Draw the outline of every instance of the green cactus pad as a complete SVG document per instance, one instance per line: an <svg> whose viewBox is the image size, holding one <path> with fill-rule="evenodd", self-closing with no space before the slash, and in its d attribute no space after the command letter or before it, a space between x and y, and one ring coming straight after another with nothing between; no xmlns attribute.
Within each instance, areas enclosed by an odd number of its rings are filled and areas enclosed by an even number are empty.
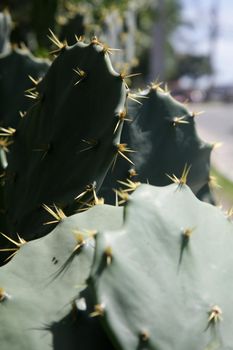
<svg viewBox="0 0 233 350"><path fill-rule="evenodd" d="M146 90L138 93L136 98L138 102L129 99L128 108L128 115L131 122L125 123L122 136L130 147L135 151L131 158L138 175L135 179L143 183L149 183L156 186L166 186L172 182L167 175L180 177L186 164L191 167L188 177L188 184L195 194L201 194L200 190L208 187L210 163L210 154L213 147L206 143L199 138L196 130L194 113L193 115L186 106L177 101L167 92L161 89L157 84ZM102 195L107 198L107 202L112 203L114 198L109 196L110 188L119 188L118 180L124 180L130 176L129 171L131 166L121 163L114 173L109 173L103 186L103 190Z"/></svg>
<svg viewBox="0 0 233 350"><path fill-rule="evenodd" d="M72 213L75 198L86 191L87 186L95 184L96 190L100 187L108 169L116 158L118 151L117 145L120 141L121 125L115 130L119 119L118 114L124 109L126 97L126 89L125 84L121 76L113 70L109 57L102 46L94 43L86 44L79 42L72 47L62 46L59 50L59 56L55 59L43 81L37 87L38 101L22 120L16 133L15 141L10 152L8 172L6 182L6 197L9 221L12 232L17 232L26 238L34 231L35 237L48 232L43 224L47 220L42 204L51 205L55 204L65 209L68 214ZM93 198L93 192L89 190L89 197ZM80 200L76 208L81 206Z"/></svg>
<svg viewBox="0 0 233 350"><path fill-rule="evenodd" d="M183 105L177 101L167 92L162 90L158 87L153 87L141 93L141 96L146 98L141 98L142 106L133 103L131 109L135 111L135 122L131 124L131 128L132 148L140 150L133 155L134 162L142 182L148 181L151 185L162 186L167 185L170 181L166 174L180 176L185 165L191 165L190 172L188 178L188 184L195 194L209 181L210 155L212 146L204 142L198 137L195 125L195 116Z"/></svg>
<svg viewBox="0 0 233 350"><path fill-rule="evenodd" d="M125 222L121 229L113 233L107 231L97 237L97 247L89 285L93 294L95 303L102 311L99 317L118 350L138 349L183 350L231 349L233 342L232 330L233 326L232 314L233 310L232 278L233 270L233 225L229 218L217 208L198 200L187 186L174 184L166 187L158 188L147 185L141 185L130 198L125 210Z"/></svg>
<svg viewBox="0 0 233 350"><path fill-rule="evenodd" d="M95 344L96 340L102 341L95 331L97 324L87 320L82 320L72 302L78 296L80 291L85 288L86 278L88 277L94 254L94 240L91 235L94 230L102 230L106 228L113 230L120 227L122 222L122 208L98 205L84 213L78 214L65 219L57 226L55 230L45 237L22 245L13 259L6 265L0 268L0 338L1 350L47 350L51 349L74 350L77 343L72 343L73 339L80 342L80 349L90 349L84 345ZM85 339L82 333L87 335L84 324L90 325L90 332L95 339ZM83 245L78 248L80 241L78 237L81 231L85 240Z"/></svg>

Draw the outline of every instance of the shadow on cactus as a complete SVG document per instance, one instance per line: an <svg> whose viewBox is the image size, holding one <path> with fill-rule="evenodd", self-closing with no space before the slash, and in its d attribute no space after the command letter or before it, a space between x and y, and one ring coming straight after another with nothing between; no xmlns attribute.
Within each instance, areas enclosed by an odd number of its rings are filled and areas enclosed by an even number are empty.
<svg viewBox="0 0 233 350"><path fill-rule="evenodd" d="M50 216L42 205L47 204L47 209L54 207L58 215L55 223L59 222L59 214L69 215L79 208L83 206L83 202L94 199L95 193L99 189L110 166L116 159L121 149L121 156L126 150L121 147L120 139L122 123L118 123L119 116L124 109L127 95L127 91L123 77L113 70L108 54L104 46L94 39L89 45L79 41L71 47L61 43L51 32L51 39L58 47L53 53L57 56L45 77L37 86L33 93L36 98L34 106L30 109L22 120L17 130L9 157L9 164L6 176L6 203L11 233L18 232L26 239L31 239L50 231L52 227L44 224L50 221ZM61 208L58 213L56 208Z"/></svg>
<svg viewBox="0 0 233 350"><path fill-rule="evenodd" d="M123 181L130 177L143 183L147 183L158 186L164 186L170 183L180 176L186 165L188 172L187 183L195 194L201 197L209 191L209 182L210 154L213 146L202 141L197 134L195 124L195 114L191 112L183 105L174 99L168 91L161 89L159 84L153 84L150 88L136 94L135 100L128 101L127 116L129 122L125 123L122 136L130 147L135 151L131 157L134 167L121 163L113 173L109 173L103 185L101 195L107 198L107 202L114 203L114 195L110 195L112 188L119 188L118 180Z"/></svg>
<svg viewBox="0 0 233 350"><path fill-rule="evenodd" d="M90 350L94 348L124 350L155 349L194 350L215 348L217 350L230 349L232 342L232 270L233 228L230 215L222 212L218 208L199 201L184 183L160 187L148 185L140 185L129 199L124 208L105 205L98 205L87 211L64 219L50 234L37 240L22 245L12 261L0 269L1 288L0 293L0 340L2 350L25 350L38 349L73 350L75 345L77 349ZM70 261L68 269L63 267ZM71 259L75 250L78 254Z"/></svg>

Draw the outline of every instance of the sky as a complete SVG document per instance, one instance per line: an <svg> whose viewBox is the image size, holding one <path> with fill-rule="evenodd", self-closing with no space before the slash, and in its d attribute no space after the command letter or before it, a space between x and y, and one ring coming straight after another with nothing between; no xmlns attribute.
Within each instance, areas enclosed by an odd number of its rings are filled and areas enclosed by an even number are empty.
<svg viewBox="0 0 233 350"><path fill-rule="evenodd" d="M189 23L192 23L192 26L182 26L174 36L175 45L180 52L192 52L197 54L208 53L210 49L210 44L209 37L210 27L213 22L210 13L211 6L217 3L218 11L217 21L218 23L218 35L215 44L212 49L213 51L213 64L215 72L215 78L214 80L216 84L233 84L233 0L181 0L183 7L183 19Z"/></svg>

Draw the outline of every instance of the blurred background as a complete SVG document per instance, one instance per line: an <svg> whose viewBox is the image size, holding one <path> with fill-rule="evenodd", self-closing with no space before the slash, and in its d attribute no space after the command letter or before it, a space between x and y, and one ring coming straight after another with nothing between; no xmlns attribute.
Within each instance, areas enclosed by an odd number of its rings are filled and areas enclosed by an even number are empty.
<svg viewBox="0 0 233 350"><path fill-rule="evenodd" d="M84 36L88 39L95 37L108 44L110 48L123 49L114 53L114 65L117 70L141 74L132 79L131 87L135 89L142 88L154 81L163 82L171 92L173 96L182 102L188 103L189 108L195 112L204 111L203 115L197 115L196 119L198 131L202 138L210 142L222 142L221 147L216 147L212 156L213 172L222 188L216 190L219 201L233 205L233 137L233 119L232 115L233 99L233 65L232 61L233 45L233 0L124 0L120 1L102 0L0 0L0 11L9 11L12 19L12 30L9 34L11 43L21 47L27 46L35 56L44 57L51 57L49 53L54 46L48 37L50 28L62 42L66 40L70 46L75 43L77 39Z"/></svg>

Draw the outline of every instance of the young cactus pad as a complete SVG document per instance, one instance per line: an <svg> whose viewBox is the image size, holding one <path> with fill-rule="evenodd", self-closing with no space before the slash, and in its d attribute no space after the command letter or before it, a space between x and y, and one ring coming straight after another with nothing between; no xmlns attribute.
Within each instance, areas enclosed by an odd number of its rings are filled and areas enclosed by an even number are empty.
<svg viewBox="0 0 233 350"><path fill-rule="evenodd" d="M148 185L141 185L130 198L124 213L125 221L121 229L114 232L105 232L97 237L95 258L89 282L89 287L94 298L94 305L102 305L102 312L99 317L104 327L118 350L158 349L163 350L183 350L232 349L233 339L233 296L232 292L233 284L232 278L233 272L233 222L217 208L198 200L186 185L174 184L158 188Z"/></svg>
<svg viewBox="0 0 233 350"><path fill-rule="evenodd" d="M170 180L166 174L170 175L174 174L179 177L182 172L185 165L191 166L188 178L188 183L195 194L208 182L209 176L209 170L210 154L212 146L202 141L198 136L196 131L194 114L189 112L188 108L177 101L167 92L155 85L141 93L141 106L132 101L129 107L129 115L131 110L134 115L134 121L130 126L130 134L132 142L132 148L140 151L133 154L133 160L140 177L140 182L148 182L153 185L162 186L169 184Z"/></svg>
<svg viewBox="0 0 233 350"><path fill-rule="evenodd" d="M32 242L24 243L11 261L6 265L0 268L0 338L1 350L58 350L93 349L99 337L90 340L90 333L94 337L96 324L89 324L90 328L84 329L80 319L76 322L76 312L74 300L79 294L80 290L84 289L93 259L94 251L94 234L99 230L109 229L114 230L121 226L123 219L123 209L102 205L91 208L88 212L77 214L65 219L48 235ZM89 348L87 344L93 344Z"/></svg>
<svg viewBox="0 0 233 350"><path fill-rule="evenodd" d="M151 85L153 86L137 94L138 103L134 100L129 100L128 105L128 113L130 121L124 125L123 136L129 146L135 151L131 158L138 175L136 179L143 183L147 182L153 185L160 186L168 185L171 181L168 175L173 176L180 177L185 166L190 167L189 173L187 179L187 183L196 195L201 189L208 184L209 179L210 157L212 146L204 142L198 137L195 125L195 118L188 108L177 101L166 91L162 90L158 85ZM130 165L121 163L115 173L109 173L103 186L103 196L108 198L109 188L118 188L117 180L125 181L130 175L129 171ZM109 202L113 202L110 198Z"/></svg>
<svg viewBox="0 0 233 350"><path fill-rule="evenodd" d="M37 235L47 232L48 226L43 225L46 221L45 210L42 208L42 204L51 205L55 204L63 209L72 206L76 197L84 201L80 194L88 192L89 198L93 198L93 191L87 191L92 187L98 190L102 183L107 171L116 157L120 140L121 125L115 130L119 119L119 115L124 108L127 92L124 81L121 76L113 70L108 54L102 45L95 41L88 44L79 41L73 46L69 47L64 44L56 52L58 56L54 61L43 81L38 84L34 93L38 100L22 120L16 132L15 141L10 152L8 172L6 179L6 198L9 220L12 232L17 232L26 238L33 232ZM77 207L81 206L79 201Z"/></svg>

